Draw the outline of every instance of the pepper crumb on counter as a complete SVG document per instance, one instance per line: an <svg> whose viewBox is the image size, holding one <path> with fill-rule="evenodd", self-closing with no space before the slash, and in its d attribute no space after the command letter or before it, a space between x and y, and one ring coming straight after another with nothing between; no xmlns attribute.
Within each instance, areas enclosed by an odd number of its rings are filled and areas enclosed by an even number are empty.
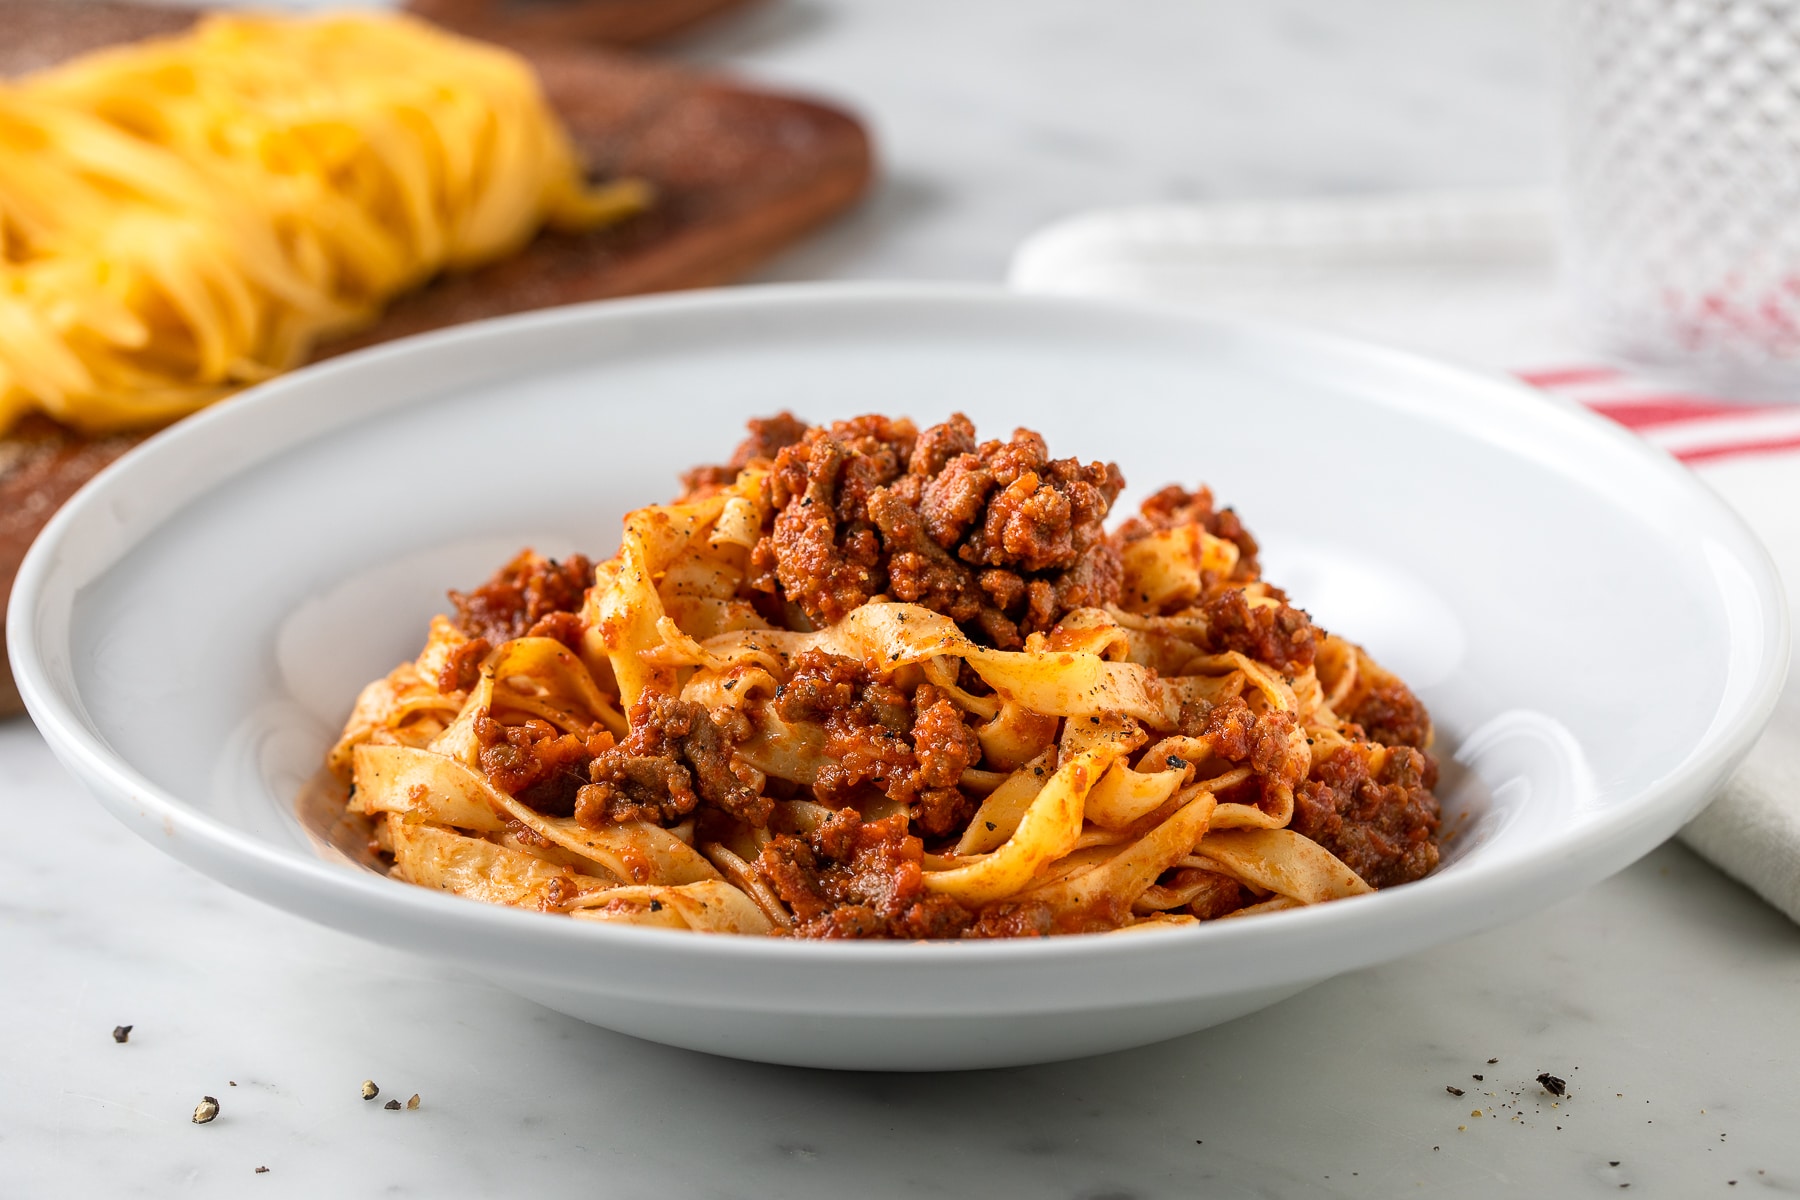
<svg viewBox="0 0 1800 1200"><path fill-rule="evenodd" d="M405 1108L409 1110L414 1110L420 1107L421 1099L419 1094L415 1093L406 1101Z"/></svg>
<svg viewBox="0 0 1800 1200"><path fill-rule="evenodd" d="M1564 1080L1546 1072L1539 1074L1536 1078L1537 1082L1549 1093L1556 1096L1563 1096L1566 1092L1566 1084Z"/></svg>
<svg viewBox="0 0 1800 1200"><path fill-rule="evenodd" d="M1487 1064L1492 1065L1497 1064L1500 1060L1496 1057L1492 1057L1487 1060Z"/></svg>
<svg viewBox="0 0 1800 1200"><path fill-rule="evenodd" d="M254 1173L269 1173L269 1168L265 1165L260 1165L254 1168Z"/></svg>
<svg viewBox="0 0 1800 1200"><path fill-rule="evenodd" d="M213 1121L218 1115L220 1111L220 1105L216 1098L204 1095L202 1101L195 1107L192 1117L192 1123L203 1124Z"/></svg>
<svg viewBox="0 0 1800 1200"><path fill-rule="evenodd" d="M1459 1097L1465 1094L1464 1089L1451 1085L1446 1085L1445 1089L1450 1095Z"/></svg>
<svg viewBox="0 0 1800 1200"><path fill-rule="evenodd" d="M114 1041L121 1044L127 1043L134 1025L123 1025L115 1026L111 1033Z"/></svg>
<svg viewBox="0 0 1800 1200"><path fill-rule="evenodd" d="M391 1099L382 1106L385 1110L396 1111L400 1110L402 1106L399 1100L395 1099Z"/></svg>
<svg viewBox="0 0 1800 1200"><path fill-rule="evenodd" d="M1479 1082L1484 1080L1484 1076L1481 1074L1474 1074L1470 1077L1474 1080Z"/></svg>
<svg viewBox="0 0 1800 1200"><path fill-rule="evenodd" d="M364 1100L371 1100L375 1098L379 1095L379 1087L371 1080L364 1080L361 1085L361 1095Z"/></svg>

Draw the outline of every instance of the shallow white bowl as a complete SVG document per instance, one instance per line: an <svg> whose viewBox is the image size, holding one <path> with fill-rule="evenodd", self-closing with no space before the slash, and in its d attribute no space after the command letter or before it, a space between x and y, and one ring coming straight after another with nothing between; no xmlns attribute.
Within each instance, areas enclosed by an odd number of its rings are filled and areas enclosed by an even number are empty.
<svg viewBox="0 0 1800 1200"><path fill-rule="evenodd" d="M9 647L29 709L59 756L108 808L161 849L264 901L392 947L452 961L568 1014L646 1038L743 1058L834 1067L937 1069L1047 1061L1152 1042L1238 1016L1344 971L1407 954L1544 907L1629 864L1692 817L1765 722L1781 682L1787 634L1776 574L1744 525L1682 468L1596 418L1506 383L1353 343L1209 321L1173 311L938 287L840 286L736 290L572 308L463 328L353 355L273 382L160 435L90 485L56 517L29 555L12 598ZM624 510L670 496L678 469L727 456L746 417L786 407L816 420L873 410L933 420L961 408L990 436L1024 423L1044 431L1054 453L1117 459L1138 496L1168 481L1208 481L1264 541L1266 572L1327 626L1361 641L1417 687L1438 719L1449 840L1441 870L1415 885L1315 908L1188 929L1010 943L818 944L605 927L490 907L390 881L324 854L293 805L361 684L414 653L447 587L476 583L521 545L610 554Z"/></svg>

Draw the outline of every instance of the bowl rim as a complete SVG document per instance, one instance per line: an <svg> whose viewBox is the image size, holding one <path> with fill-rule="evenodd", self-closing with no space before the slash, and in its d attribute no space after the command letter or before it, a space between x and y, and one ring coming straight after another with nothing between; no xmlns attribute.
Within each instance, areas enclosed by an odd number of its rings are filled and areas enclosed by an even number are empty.
<svg viewBox="0 0 1800 1200"><path fill-rule="evenodd" d="M774 284L594 302L467 324L376 346L289 373L178 422L143 443L90 481L50 519L21 564L9 606L6 638L18 687L33 720L59 758L127 825L168 834L161 847L232 887L309 918L357 931L370 910L392 922L387 932L361 927L362 935L401 945L399 931L479 938L488 951L523 969L545 948L572 951L591 965L596 948L615 947L691 965L754 962L809 972L853 964L874 969L991 961L1005 963L1107 962L1136 955L1146 946L1242 951L1263 942L1325 947L1373 923L1397 921L1418 931L1434 923L1433 906L1463 914L1444 937L1461 936L1552 902L1623 867L1674 831L1669 818L1710 787L1749 749L1772 713L1788 668L1789 627L1781 580L1766 549L1734 510L1669 455L1580 406L1509 379L1346 337L1271 322L1215 317L1163 303L1024 294L988 284L881 283ZM524 337L660 316L849 304L1068 310L1184 321L1226 336L1296 348L1427 379L1516 408L1526 400L1540 418L1591 440L1598 436L1681 490L1745 568L1755 591L1760 639L1754 677L1726 714L1727 695L1693 751L1669 773L1554 840L1542 853L1503 872L1473 867L1362 897L1236 921L1170 929L1152 937L1068 937L960 942L812 942L781 938L701 937L685 932L542 919L542 914L492 906L358 872L237 830L151 782L113 751L88 718L72 675L71 643L40 644L40 615L60 580L72 596L181 510L265 458L281 455L327 430L348 428L389 409L375 405L298 435L266 431L275 418L346 376L426 361L452 347L488 347ZM104 565L81 576L66 548L106 532L98 523L127 488L161 471L193 443L227 434L248 439L261 454L202 470L178 501L139 521ZM1557 876L1580 858L1603 864L1571 886ZM431 388L393 406L430 402ZM1647 841L1647 829L1671 827Z"/></svg>

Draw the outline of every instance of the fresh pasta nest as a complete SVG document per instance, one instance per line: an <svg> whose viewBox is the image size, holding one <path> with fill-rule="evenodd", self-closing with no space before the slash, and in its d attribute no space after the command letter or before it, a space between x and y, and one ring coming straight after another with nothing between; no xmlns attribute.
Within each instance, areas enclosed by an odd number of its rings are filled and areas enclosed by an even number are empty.
<svg viewBox="0 0 1800 1200"><path fill-rule="evenodd" d="M509 51L453 36L413 19L372 13L323 17L213 16L190 33L95 53L18 82L0 81L0 434L34 410L90 435L155 426L302 362L319 341L372 322L390 300L442 273L498 259L521 247L543 227L594 228L642 209L648 194L633 180L591 189L527 62Z"/></svg>
<svg viewBox="0 0 1800 1200"><path fill-rule="evenodd" d="M1429 715L1409 690L1355 645L1320 630L1259 574L1256 540L1205 489L1156 492L1128 522L1105 525L1124 481L1115 465L1052 458L1036 433L982 443L964 416L928 428L877 416L813 428L787 414L757 422L729 465L693 470L678 501L630 513L618 553L600 564L524 553L434 621L422 654L366 687L327 763L396 879L472 898L601 922L806 937L948 938L1098 932L1236 917L1333 900L1420 878L1436 865L1439 817Z"/></svg>

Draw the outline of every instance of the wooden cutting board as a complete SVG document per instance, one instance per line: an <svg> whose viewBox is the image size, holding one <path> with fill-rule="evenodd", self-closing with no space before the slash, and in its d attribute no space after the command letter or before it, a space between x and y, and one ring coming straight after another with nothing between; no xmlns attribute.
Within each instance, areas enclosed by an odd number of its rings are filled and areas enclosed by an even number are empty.
<svg viewBox="0 0 1800 1200"><path fill-rule="evenodd" d="M729 282L855 203L869 186L872 163L868 136L852 116L813 101L767 92L722 78L601 49L534 43L527 53L593 176L640 176L657 188L655 209L620 226L586 235L543 235L515 257L473 272L446 277L396 303L378 324L355 337L322 347L316 358L456 323L554 305ZM81 484L147 434L91 440L35 418L0 439L0 594L7 593L28 544L49 517ZM0 74L19 74L97 47L177 31L197 20L198 11L111 3L79 4L58 0L0 0ZM0 652L0 716L20 709L11 674Z"/></svg>
<svg viewBox="0 0 1800 1200"><path fill-rule="evenodd" d="M748 0L406 0L405 9L447 28L508 43L535 41L563 45L633 46L668 37L744 4ZM192 24L196 14L192 8L98 0L5 0L0 3L0 75L18 74L53 64L95 48L178 31Z"/></svg>
<svg viewBox="0 0 1800 1200"><path fill-rule="evenodd" d="M556 44L572 42L616 46L639 45L674 35L729 10L743 6L746 0L406 0L405 9L448 28L507 43L538 41Z"/></svg>

